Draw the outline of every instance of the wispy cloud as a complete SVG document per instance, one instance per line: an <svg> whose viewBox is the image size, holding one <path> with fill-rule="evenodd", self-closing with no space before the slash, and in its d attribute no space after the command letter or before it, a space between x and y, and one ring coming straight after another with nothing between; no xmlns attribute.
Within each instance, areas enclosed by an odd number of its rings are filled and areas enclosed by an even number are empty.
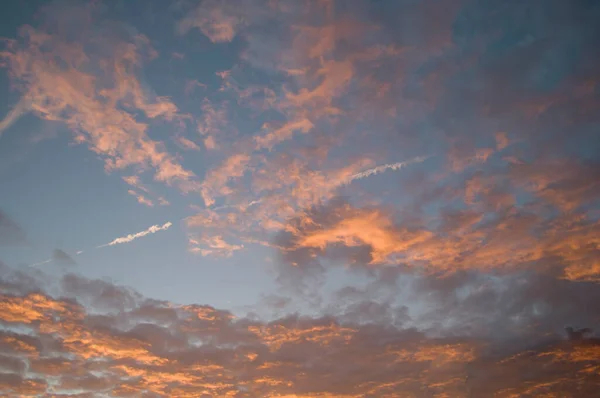
<svg viewBox="0 0 600 398"><path fill-rule="evenodd" d="M137 199L138 203L143 204L147 206L152 207L154 206L154 204L151 200L147 198L143 195L138 193L135 191L130 189L129 191L128 189L128 193L133 196Z"/></svg>
<svg viewBox="0 0 600 398"><path fill-rule="evenodd" d="M153 234L160 231L165 230L172 226L172 222L167 222L161 226L157 225L154 225L143 231L133 234L129 234L125 236L117 238L110 242L106 244L96 247L99 248L121 244L128 243L132 241L145 236L149 234Z"/></svg>
<svg viewBox="0 0 600 398"><path fill-rule="evenodd" d="M132 35L123 30L107 36L101 33L112 22L98 19L94 7L81 6L66 10L61 7L48 7L39 15L45 23L41 29L27 26L20 30L20 37L9 44L8 50L0 53L1 65L7 68L12 80L23 93L23 97L0 124L0 132L7 128L29 109L37 116L46 120L63 122L71 129L77 143L87 143L90 149L104 158L106 171L124 169L132 166L153 168L155 180L170 184L189 180L194 177L193 173L183 168L176 158L167 153L163 143L150 138L147 133L150 121L160 119L171 121L178 117L178 108L170 99L155 95L138 76L143 61L157 56L146 36ZM97 71L96 65L104 65L107 69L100 79L93 72ZM147 117L147 121L139 121L135 109ZM79 24L76 20L93 21L89 24Z"/></svg>
<svg viewBox="0 0 600 398"><path fill-rule="evenodd" d="M0 136L2 136L3 132L10 127L24 114L28 112L31 108L31 103L27 97L23 96L15 106L11 110L0 123Z"/></svg>

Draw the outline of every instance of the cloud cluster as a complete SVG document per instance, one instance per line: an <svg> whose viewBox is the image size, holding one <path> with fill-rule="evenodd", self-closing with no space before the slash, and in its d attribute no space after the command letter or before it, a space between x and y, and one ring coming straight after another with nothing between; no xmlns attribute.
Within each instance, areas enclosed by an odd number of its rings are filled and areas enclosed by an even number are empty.
<svg viewBox="0 0 600 398"><path fill-rule="evenodd" d="M40 11L41 27L25 26L20 28L18 39L10 40L0 56L14 84L22 92L23 98L2 123L3 129L7 128L21 115L28 111L43 119L64 122L72 130L76 143L86 143L90 149L103 157L108 171L126 168L131 166L154 169L154 179L169 184L188 180L195 175L181 166L175 158L167 153L163 144L150 138L147 132L149 123L138 119L136 113L141 112L148 120L163 119L169 121L177 118L177 107L169 98L157 96L138 78L142 63L157 56L146 36L134 32L125 25L104 20L99 9L93 5L73 7L55 3Z"/></svg>
<svg viewBox="0 0 600 398"><path fill-rule="evenodd" d="M516 206L511 201L502 203L497 211L489 210L490 204L476 200L470 209L444 209L434 223L414 212L404 215L378 207L356 207L342 200L335 200L325 205L313 207L300 216L290 220L282 229L275 246L281 253L287 264L307 267L320 259L331 259L338 262L362 265L395 266L408 267L416 271L439 275L466 270L499 270L506 272L533 269L567 279L597 281L600 252L597 239L599 225L597 220L580 213L565 214L555 218L543 218L547 209L541 205L523 208ZM500 206L493 196L494 207Z"/></svg>
<svg viewBox="0 0 600 398"><path fill-rule="evenodd" d="M499 396L540 395L551 391L565 397L587 396L600 382L599 346L596 340L567 341L556 337L512 351L494 352L486 341L467 336L434 336L426 331L386 323L341 321L337 316L306 317L291 315L268 322L235 317L229 312L202 305L183 305L146 298L126 288L70 274L63 277L59 295L45 293L31 276L2 267L2 294L0 320L3 326L0 337L2 375L0 389L5 396L35 396L41 394L56 396L161 396L304 397L329 396L344 397L377 396L401 397L450 396L458 397L495 395Z"/></svg>
<svg viewBox="0 0 600 398"><path fill-rule="evenodd" d="M600 59L597 49L599 8L593 2L533 1L526 5L493 1L349 2L329 0L246 0L234 2L205 0L191 10L178 3L185 14L171 25L179 40L199 46L173 56L183 65L205 45L236 57L230 68L209 71L215 81L200 84L194 75L182 82L185 101L159 96L143 83L142 68L149 60L161 61L149 38L124 25L105 20L95 7L45 7L39 27L24 26L0 56L22 97L0 124L0 134L5 134L25 112L68 125L76 140L103 157L107 171L127 169L128 192L145 206L167 203L139 178L150 169L156 181L180 188L196 213L185 218L190 251L205 256L230 257L259 244L275 252L279 296L266 296L265 303L279 312L269 321L197 304L185 305L151 299L111 283L66 274L57 291L42 288L40 274L2 270L0 309L0 393L5 395L235 397L443 397L592 396L600 387L599 339L590 330L600 328L600 182L597 139ZM0 245L23 243L26 237L19 225L0 211ZM186 153L173 156L150 127L162 122L180 127L171 138ZM170 222L112 240L101 247L127 243L172 227ZM360 284L323 288L332 274L345 271L341 284L358 275ZM291 313L300 299L314 305L311 317ZM74 260L58 248L49 261L73 265ZM194 172L182 165L201 165Z"/></svg>

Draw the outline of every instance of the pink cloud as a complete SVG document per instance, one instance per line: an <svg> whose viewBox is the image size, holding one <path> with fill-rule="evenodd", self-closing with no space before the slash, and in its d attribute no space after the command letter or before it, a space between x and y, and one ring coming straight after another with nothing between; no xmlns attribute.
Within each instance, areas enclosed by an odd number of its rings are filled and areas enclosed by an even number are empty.
<svg viewBox="0 0 600 398"><path fill-rule="evenodd" d="M42 119L63 122L72 129L77 143L87 143L91 150L103 156L108 171L134 166L155 168L155 179L169 184L190 179L195 175L177 163L176 159L168 154L161 143L150 139L147 134L147 124L140 122L128 110L141 110L149 119L162 118L168 121L177 117L177 107L167 98L152 95L140 82L135 74L145 58L156 56L145 36L123 37L119 39L95 35L94 27L76 36L76 42L50 24L47 32L27 26L22 28L20 40L11 42L9 48L2 55L11 77L23 92L32 112ZM105 80L89 73L92 64L105 69ZM57 58L61 63L54 62Z"/></svg>

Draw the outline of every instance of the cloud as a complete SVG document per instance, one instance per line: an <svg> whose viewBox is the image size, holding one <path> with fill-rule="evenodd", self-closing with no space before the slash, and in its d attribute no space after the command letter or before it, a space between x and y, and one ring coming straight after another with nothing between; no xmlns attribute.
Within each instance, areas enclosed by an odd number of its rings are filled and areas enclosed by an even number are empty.
<svg viewBox="0 0 600 398"><path fill-rule="evenodd" d="M177 138L177 141L183 148L196 151L200 150L200 147L194 142L182 136L181 136Z"/></svg>
<svg viewBox="0 0 600 398"><path fill-rule="evenodd" d="M544 220L534 212L509 206L498 211L493 218L485 219L485 213L476 210L466 211L449 210L438 223L427 224L413 213L397 218L392 212L373 207L357 208L344 201L339 200L311 208L282 226L280 234L274 241L286 264L309 268L316 262L326 259L336 259L365 268L376 264L383 266L409 267L417 271L435 274L453 273L463 270L503 270L507 272L522 269L537 269L541 272L560 272L565 279L598 281L598 261L600 253L597 248L597 240L594 235L600 226L597 220L581 218L577 215L563 215L560 220Z"/></svg>
<svg viewBox="0 0 600 398"><path fill-rule="evenodd" d="M154 225L143 231L117 238L110 242L106 244L96 247L99 248L121 244L128 243L132 241L145 236L149 234L153 234L160 231L165 230L172 226L172 222L167 222L161 226L157 225Z"/></svg>
<svg viewBox="0 0 600 398"><path fill-rule="evenodd" d="M245 246L227 243L221 236L211 236L202 239L198 241L194 239L190 239L190 244L193 245L189 250L194 253L199 253L203 256L212 255L227 257L232 256L235 251L240 250ZM201 247L202 245L206 248Z"/></svg>
<svg viewBox="0 0 600 398"><path fill-rule="evenodd" d="M5 131L14 124L17 120L31 109L30 102L26 97L22 97L19 101L4 118L4 119L0 121L0 138Z"/></svg>
<svg viewBox="0 0 600 398"><path fill-rule="evenodd" d="M41 265L47 264L52 262L54 260L52 259L49 259L35 263L30 264L31 267L35 267Z"/></svg>
<svg viewBox="0 0 600 398"><path fill-rule="evenodd" d="M270 150L278 143L290 139L295 131L299 131L305 134L309 132L314 126L310 120L304 118L296 121L287 122L280 127L279 128L271 129L269 125L264 125L263 130L273 130L262 136L255 136L256 148L258 150L265 148Z"/></svg>
<svg viewBox="0 0 600 398"><path fill-rule="evenodd" d="M133 190L128 190L128 193L133 196L137 199L138 203L143 204L147 206L152 207L154 206L154 203L149 199Z"/></svg>
<svg viewBox="0 0 600 398"><path fill-rule="evenodd" d="M374 321L364 323L340 320L336 315L285 316L268 321L233 316L230 312L199 304L184 305L147 298L133 291L104 281L88 279L70 274L62 277L59 293L55 296L34 285L26 286L6 269L2 269L1 280L14 293L2 296L0 318L9 328L0 330L0 360L5 371L0 386L0 392L13 395L70 394L75 387L84 394L135 395L146 394L188 396L299 396L419 396L423 395L488 396L499 394L541 394L550 390L570 397L574 392L585 397L594 391L599 379L597 355L599 347L594 338L573 342L555 334L523 345L515 345L458 334L434 336L426 330Z"/></svg>
<svg viewBox="0 0 600 398"><path fill-rule="evenodd" d="M430 239L432 235L430 231L418 230L413 230L396 225L390 215L375 208L356 209L343 200L337 199L326 205L314 207L299 217L290 221L279 236L275 240L277 247L281 248L283 257L293 265L302 267L306 261L318 261L320 256L328 256L328 248L338 247L349 253L347 260L355 261L350 258L354 255L358 255L359 263L380 265L388 263L393 264L398 262L393 258L395 254L401 258L414 247ZM366 255L361 251L355 252L355 249L366 248Z"/></svg>
<svg viewBox="0 0 600 398"><path fill-rule="evenodd" d="M76 8L53 13L41 28L26 27L1 56L25 104L40 118L65 122L77 138L105 159L107 170L135 169L124 180L140 203L163 203L140 178L148 170L154 179L200 195L206 206L187 218L189 251L226 258L254 243L276 253L277 288L291 300L268 295L265 302L278 310L262 319L195 304L185 306L153 299L108 282L67 275L51 293L24 275L4 277L1 319L10 326L0 333L0 359L11 372L0 381L0 394L65 394L77 386L87 395L366 397L371 396L592 396L599 383L598 339L581 330L599 330L600 233L597 146L598 103L597 8L578 2L546 1L531 25L527 8L489 2L420 2L244 1L233 3L203 0L177 24L181 34L197 28L207 37L194 52L219 49L219 56L240 55L231 70L217 72L217 83L208 78L197 102L192 79L183 91L190 113L183 115L173 100L155 94L142 82L142 65L154 58L159 71L163 65L146 37ZM178 130L167 142L191 150L207 149L200 157L188 151L172 157L151 126L169 122L198 132L196 138ZM124 243L172 226L168 224L116 239L102 247ZM403 169L407 162L394 162L425 153L437 156L418 167ZM182 165L202 163L203 182ZM399 168L365 184L348 183ZM18 104L2 125L7 126L21 113ZM195 59L182 51L180 66ZM311 304L311 316L301 305Z"/></svg>
<svg viewBox="0 0 600 398"><path fill-rule="evenodd" d="M408 165L422 162L428 158L421 156L407 161L388 164L383 165L375 167L353 175L349 178L348 183L359 179L367 178L367 177L381 173L387 170L398 170Z"/></svg>
<svg viewBox="0 0 600 398"><path fill-rule="evenodd" d="M230 156L220 165L214 168L208 172L201 186L201 194L206 206L211 206L215 201L215 196L224 196L231 192L231 190L228 185L230 181L242 177L246 171L251 158L247 155L243 153L239 153Z"/></svg>
<svg viewBox="0 0 600 398"><path fill-rule="evenodd" d="M196 27L214 43L231 42L241 28L245 27L247 23L245 15L250 11L251 1L241 1L235 5L214 0L204 1L177 24L177 28L180 34L184 34Z"/></svg>
<svg viewBox="0 0 600 398"><path fill-rule="evenodd" d="M203 142L206 149L213 150L218 148L218 142L224 139L227 139L229 134L235 134L236 128L228 118L228 109L227 102L214 103L207 98L204 98L201 106L202 114L198 117L196 121L198 132L204 137Z"/></svg>
<svg viewBox="0 0 600 398"><path fill-rule="evenodd" d="M55 249L53 252L52 257L52 261L58 264L63 265L77 265L77 262L68 254L64 251L60 249Z"/></svg>
<svg viewBox="0 0 600 398"><path fill-rule="evenodd" d="M177 108L170 99L155 95L137 78L144 60L155 57L156 53L145 36L132 34L126 26L112 23L102 19L93 6L82 6L65 10L58 2L43 9L40 15L43 23L42 28L23 26L19 32L19 38L9 41L6 51L1 52L3 64L7 69L12 81L23 93L23 98L4 122L13 122L27 104L31 112L42 119L63 122L71 129L76 143L87 143L90 149L104 158L106 171L110 171L135 166L142 168L154 167L156 180L170 184L191 179L195 175L181 166L176 159L167 153L163 144L150 138L147 134L148 124L137 119L135 113L140 111L150 120L156 119L173 120L177 117Z"/></svg>
<svg viewBox="0 0 600 398"><path fill-rule="evenodd" d="M0 246L6 246L21 245L26 243L27 239L26 235L22 228L5 213L0 209Z"/></svg>
<svg viewBox="0 0 600 398"><path fill-rule="evenodd" d="M126 176L122 178L126 183L138 190L144 192L144 194L140 193L133 189L128 189L128 194L132 195L137 199L138 203L143 204L152 208L156 202L162 206L171 204L164 198L155 194L145 185L141 181L138 175L133 175L131 176ZM151 197L152 199L148 198Z"/></svg>

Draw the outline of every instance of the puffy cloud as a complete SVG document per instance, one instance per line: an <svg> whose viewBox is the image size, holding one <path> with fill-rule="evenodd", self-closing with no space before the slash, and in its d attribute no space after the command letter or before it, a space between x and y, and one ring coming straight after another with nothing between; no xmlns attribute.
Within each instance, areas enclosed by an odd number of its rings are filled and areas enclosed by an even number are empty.
<svg viewBox="0 0 600 398"><path fill-rule="evenodd" d="M347 204L334 209L330 214L328 210L320 214L325 214L328 219L325 227L322 220L315 217L308 216L297 221L298 227L294 225L289 226L288 230L297 232L295 249L314 249L323 253L328 246L338 244L349 248L361 246L369 246L371 259L369 263L375 264L394 261L390 257L394 254L401 254L413 247L429 239L432 234L427 231L413 231L396 227L389 216L376 209L354 210Z"/></svg>
<svg viewBox="0 0 600 398"><path fill-rule="evenodd" d="M439 223L428 226L423 220L415 217L407 218L404 226L402 218L395 218L393 213L372 207L356 208L348 203L338 200L325 205L315 207L282 226L280 235L275 240L276 246L288 265L308 266L325 258L336 258L343 253L342 260L364 266L377 264L385 266L406 266L429 273L451 273L465 269L484 270L499 270L537 269L543 272L554 272L557 268L563 273L562 277L574 280L598 280L598 261L600 253L595 236L600 225L598 221L577 215L564 216L560 219L543 219L541 215L534 212L512 207L494 213L494 218L479 211L448 210Z"/></svg>
<svg viewBox="0 0 600 398"><path fill-rule="evenodd" d="M106 282L68 275L63 278L61 299L44 292L30 293L3 268L2 281L12 285L13 295L3 297L2 323L18 331L0 330L1 365L5 371L0 388L5 395L68 394L76 387L82 394L137 395L147 394L189 396L371 396L395 396L450 395L455 396L538 393L549 390L564 392L564 396L591 391L598 380L597 344L594 339L570 341L554 337L541 343L515 347L465 336L432 336L429 332L371 321L366 323L342 322L332 315L315 317L289 316L267 322L248 318L235 318L231 313L202 305L183 305L148 299L134 292ZM527 369L525 373L510 370ZM502 351L490 350L490 345Z"/></svg>

